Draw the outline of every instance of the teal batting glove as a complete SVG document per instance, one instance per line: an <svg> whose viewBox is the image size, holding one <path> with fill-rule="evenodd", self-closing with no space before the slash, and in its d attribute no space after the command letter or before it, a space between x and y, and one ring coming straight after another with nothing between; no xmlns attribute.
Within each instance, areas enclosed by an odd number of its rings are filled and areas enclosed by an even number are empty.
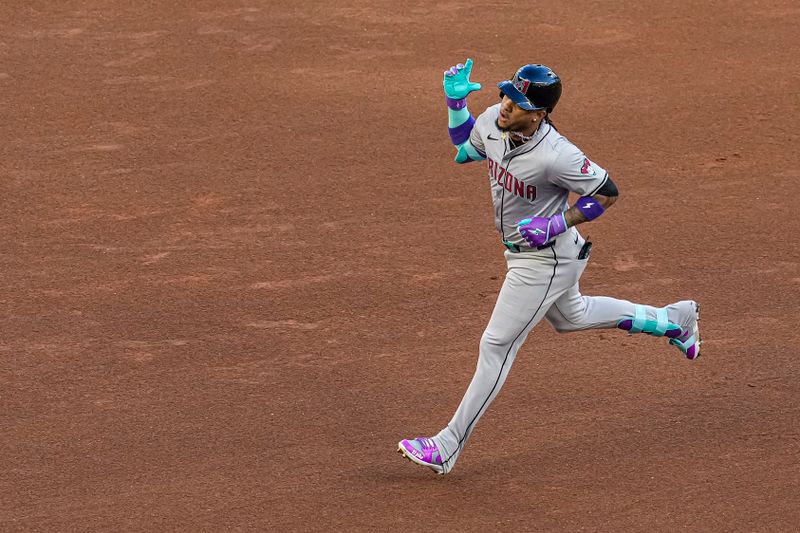
<svg viewBox="0 0 800 533"><path fill-rule="evenodd" d="M464 98L472 92L477 91L481 89L481 83L470 82L469 78L472 70L473 60L468 58L465 64L459 64L450 68L449 70L444 71L443 85L445 94L448 99L459 100Z"/></svg>

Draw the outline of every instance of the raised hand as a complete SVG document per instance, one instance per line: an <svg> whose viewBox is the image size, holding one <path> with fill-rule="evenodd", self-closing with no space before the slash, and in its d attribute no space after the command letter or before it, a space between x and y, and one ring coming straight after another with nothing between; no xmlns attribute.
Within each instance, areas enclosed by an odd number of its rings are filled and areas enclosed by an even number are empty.
<svg viewBox="0 0 800 533"><path fill-rule="evenodd" d="M445 95L449 98L456 100L463 99L472 92L481 89L481 83L470 82L469 78L472 70L473 60L468 58L465 64L459 64L450 68L444 72L443 84Z"/></svg>

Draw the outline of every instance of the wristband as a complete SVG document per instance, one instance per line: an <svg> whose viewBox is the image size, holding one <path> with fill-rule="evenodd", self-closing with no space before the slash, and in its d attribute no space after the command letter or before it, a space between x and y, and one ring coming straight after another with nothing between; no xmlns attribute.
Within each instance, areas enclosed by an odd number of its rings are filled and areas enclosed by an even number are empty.
<svg viewBox="0 0 800 533"><path fill-rule="evenodd" d="M467 106L466 99L467 98L455 99L446 96L446 102L449 109L455 110L459 110L464 108Z"/></svg>
<svg viewBox="0 0 800 533"><path fill-rule="evenodd" d="M576 208L583 214L587 221L594 220L603 214L605 210L601 203L593 197L587 197L585 196L578 199L575 205Z"/></svg>

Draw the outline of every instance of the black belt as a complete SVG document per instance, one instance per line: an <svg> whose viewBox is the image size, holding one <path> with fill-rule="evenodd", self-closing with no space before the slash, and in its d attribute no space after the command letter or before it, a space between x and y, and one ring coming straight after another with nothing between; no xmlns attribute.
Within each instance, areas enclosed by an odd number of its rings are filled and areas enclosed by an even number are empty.
<svg viewBox="0 0 800 533"><path fill-rule="evenodd" d="M536 248L526 246L524 247L511 243L507 241L503 241L503 244L513 253L517 253L525 251L542 250L550 248L554 246L556 240L553 240L545 244L535 247Z"/></svg>

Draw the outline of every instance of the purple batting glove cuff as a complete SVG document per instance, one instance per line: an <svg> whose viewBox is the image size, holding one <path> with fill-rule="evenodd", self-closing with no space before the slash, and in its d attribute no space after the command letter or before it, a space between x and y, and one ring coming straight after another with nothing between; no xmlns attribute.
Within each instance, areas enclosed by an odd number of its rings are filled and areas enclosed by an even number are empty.
<svg viewBox="0 0 800 533"><path fill-rule="evenodd" d="M550 218L550 238L552 238L563 233L567 230L567 226L564 215L562 212Z"/></svg>
<svg viewBox="0 0 800 533"><path fill-rule="evenodd" d="M449 109L456 110L464 109L467 105L466 98L456 99L452 99L446 96L446 102Z"/></svg>
<svg viewBox="0 0 800 533"><path fill-rule="evenodd" d="M587 221L594 220L603 214L605 210L601 203L592 197L585 197L585 196L578 199L574 206L583 214Z"/></svg>
<svg viewBox="0 0 800 533"><path fill-rule="evenodd" d="M471 115L468 120L461 125L454 128L448 128L448 130L452 143L457 146L467 141L475 123L475 120Z"/></svg>

